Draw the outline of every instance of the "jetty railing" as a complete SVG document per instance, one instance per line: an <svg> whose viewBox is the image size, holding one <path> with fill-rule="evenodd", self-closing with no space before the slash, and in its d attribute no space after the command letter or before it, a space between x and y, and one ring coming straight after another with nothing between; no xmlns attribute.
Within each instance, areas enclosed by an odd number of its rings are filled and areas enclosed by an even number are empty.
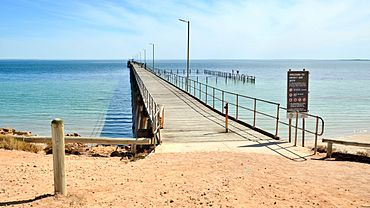
<svg viewBox="0 0 370 208"><path fill-rule="evenodd" d="M251 76L246 74L240 74L237 70L237 73L231 72L233 73L227 72L218 71L210 70L204 70L204 74L220 77L225 77L223 78L230 79L240 81L244 83L247 82L255 83L255 76Z"/></svg>
<svg viewBox="0 0 370 208"><path fill-rule="evenodd" d="M164 119L162 114L163 110L163 107L156 102L153 97L147 89L140 77L137 73L135 69L133 67L133 73L139 89L142 96L143 101L148 114L149 114L149 118L151 122L152 126L153 140L152 144L157 144L161 143L161 141L160 130L162 126L160 121ZM140 64L140 63L135 62L136 64ZM145 65L141 64L142 67L145 67L143 66Z"/></svg>
<svg viewBox="0 0 370 208"><path fill-rule="evenodd" d="M224 107L227 102L229 106L229 118L264 134L276 139L280 139L280 135L281 125L287 127L288 131L288 136L289 142L292 142L292 133L294 133L294 144L296 147L298 140L298 132L299 130L302 138L302 146L305 146L305 133L314 136L314 152L316 155L318 136L323 136L324 130L324 120L320 116L307 113L289 112L279 103L257 98L223 90L203 83L196 80L190 79L186 83L186 77L171 73L167 70L157 69L153 69L149 67L145 67L146 69L187 93L212 109L224 115ZM288 121L281 119L286 117ZM292 123L295 119L295 124ZM302 118L301 122L298 121ZM287 115L293 115L290 117Z"/></svg>

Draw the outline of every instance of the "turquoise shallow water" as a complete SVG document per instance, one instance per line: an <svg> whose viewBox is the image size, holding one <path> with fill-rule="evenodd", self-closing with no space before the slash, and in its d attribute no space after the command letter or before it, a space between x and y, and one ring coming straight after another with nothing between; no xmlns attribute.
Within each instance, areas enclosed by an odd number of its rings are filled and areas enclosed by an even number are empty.
<svg viewBox="0 0 370 208"><path fill-rule="evenodd" d="M0 127L10 126L20 130L29 130L40 135L50 135L50 122L52 118L59 117L65 121L66 132L77 132L85 136L132 137L131 97L129 76L129 72L124 61L0 61L0 92ZM246 95L278 102L285 106L286 98L286 74L288 69L299 70L304 68L310 71L310 82L309 107L310 113L320 115L326 122L325 137L331 137L364 133L369 133L370 129L370 61L348 61L292 60L192 60L191 69L225 71L238 70L242 73L256 76L256 84L245 84L229 82L227 84L219 77L216 85L216 77L208 77L209 84L229 91L236 92ZM182 60L156 61L156 67L175 71L185 69L186 63ZM204 81L205 75L191 74L192 78ZM273 129L273 122L267 128Z"/></svg>
<svg viewBox="0 0 370 208"><path fill-rule="evenodd" d="M76 132L82 135L89 136L132 137L131 130L132 125L131 118L131 94L129 82L129 72L124 61L0 61L0 78L1 76L0 88L2 95L0 98L0 126L7 126L22 130L31 131L36 134L43 135L50 135L50 121L54 118L58 117L64 119L66 132Z"/></svg>

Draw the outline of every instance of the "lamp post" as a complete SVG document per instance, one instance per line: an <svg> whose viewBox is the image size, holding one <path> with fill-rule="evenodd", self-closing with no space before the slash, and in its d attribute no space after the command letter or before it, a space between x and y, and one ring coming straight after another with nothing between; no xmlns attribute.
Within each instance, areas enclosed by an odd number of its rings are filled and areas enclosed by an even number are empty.
<svg viewBox="0 0 370 208"><path fill-rule="evenodd" d="M188 87L189 73L189 58L190 42L190 21L181 19L179 19L179 21L187 23L188 29L187 45L187 67L186 82L186 91L188 91Z"/></svg>
<svg viewBox="0 0 370 208"><path fill-rule="evenodd" d="M146 49L143 49L144 53L144 68L146 68Z"/></svg>
<svg viewBox="0 0 370 208"><path fill-rule="evenodd" d="M155 46L154 43L149 43L149 45L152 45L152 70L155 71L154 67L155 67L154 63L155 63L154 59L155 55L154 57L155 52L154 54L155 50Z"/></svg>
<svg viewBox="0 0 370 208"><path fill-rule="evenodd" d="M141 62L141 50L139 53L139 62Z"/></svg>

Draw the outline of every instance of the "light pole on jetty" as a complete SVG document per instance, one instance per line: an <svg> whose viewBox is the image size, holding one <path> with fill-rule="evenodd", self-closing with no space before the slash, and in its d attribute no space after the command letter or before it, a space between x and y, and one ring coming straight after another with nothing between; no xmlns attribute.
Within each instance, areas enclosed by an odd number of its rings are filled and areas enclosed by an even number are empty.
<svg viewBox="0 0 370 208"><path fill-rule="evenodd" d="M141 61L141 50L139 53L139 58L140 56L139 61L140 63Z"/></svg>
<svg viewBox="0 0 370 208"><path fill-rule="evenodd" d="M152 45L152 70L155 71L154 66L155 68L154 62L155 64L154 60L154 56L155 58L154 53L155 47L154 43L149 43L149 45Z"/></svg>
<svg viewBox="0 0 370 208"><path fill-rule="evenodd" d="M179 19L179 21L187 23L188 29L187 44L187 67L186 82L186 91L188 91L188 87L189 73L189 57L190 41L190 21L181 19Z"/></svg>
<svg viewBox="0 0 370 208"><path fill-rule="evenodd" d="M144 53L144 66L146 69L146 49L143 49Z"/></svg>

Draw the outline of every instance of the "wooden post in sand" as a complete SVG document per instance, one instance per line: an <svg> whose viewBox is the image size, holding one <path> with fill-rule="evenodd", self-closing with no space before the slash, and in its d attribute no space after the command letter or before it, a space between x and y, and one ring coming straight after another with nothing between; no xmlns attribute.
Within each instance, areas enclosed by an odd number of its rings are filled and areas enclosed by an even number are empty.
<svg viewBox="0 0 370 208"><path fill-rule="evenodd" d="M65 151L64 130L64 125L62 120L60 119L54 119L51 123L52 140L53 160L54 183L54 187L55 195L59 194L63 195L67 195L65 176L65 162L64 164L65 156Z"/></svg>

